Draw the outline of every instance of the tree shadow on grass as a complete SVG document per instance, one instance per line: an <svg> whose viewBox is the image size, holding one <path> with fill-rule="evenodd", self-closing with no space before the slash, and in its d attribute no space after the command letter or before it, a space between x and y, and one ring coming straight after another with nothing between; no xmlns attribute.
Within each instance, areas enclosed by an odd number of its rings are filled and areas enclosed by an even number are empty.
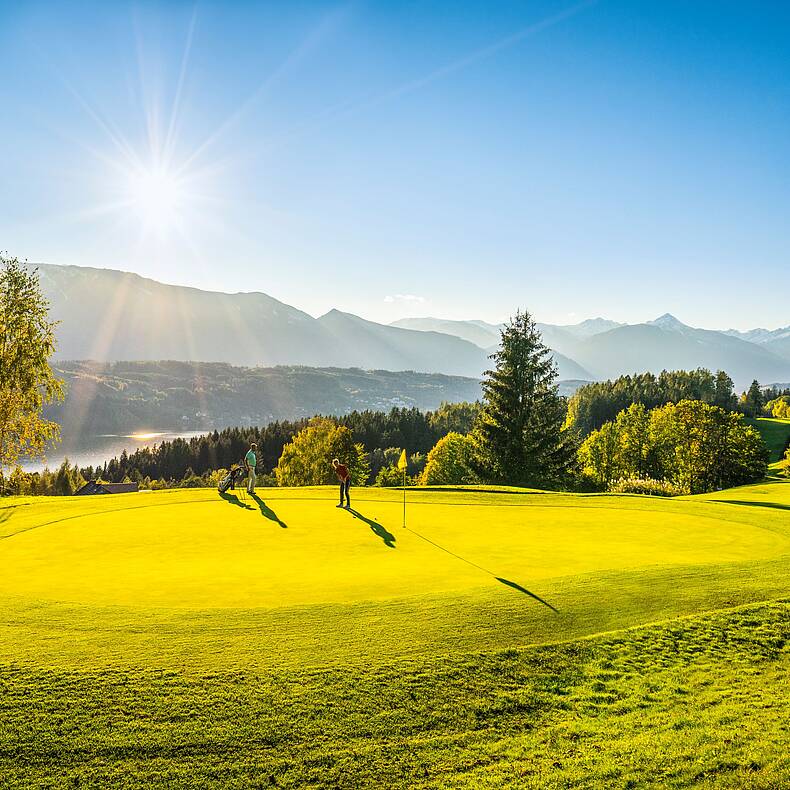
<svg viewBox="0 0 790 790"><path fill-rule="evenodd" d="M546 606L556 613L559 613L557 609L549 603L527 589L516 583L501 577L494 577L502 584L525 594Z"/></svg>
<svg viewBox="0 0 790 790"><path fill-rule="evenodd" d="M790 510L790 505L771 502L744 501L734 500L720 500L714 499L709 501L713 502L743 506L752 507L759 507L786 510Z"/></svg>
<svg viewBox="0 0 790 790"><path fill-rule="evenodd" d="M356 518L360 519L368 525L373 533L377 535L384 543L388 548L396 548L395 545L396 538L380 524L374 520L367 518L358 511L352 508L348 508L348 512L352 514Z"/></svg>
<svg viewBox="0 0 790 790"><path fill-rule="evenodd" d="M223 500L244 509L255 510L252 506L242 502L239 499L235 494L231 494L226 492L227 493L221 493L220 495Z"/></svg>
<svg viewBox="0 0 790 790"><path fill-rule="evenodd" d="M264 517L278 524L282 528L288 528L287 526L267 504L255 493L251 493L250 495L253 500L257 503L261 513Z"/></svg>

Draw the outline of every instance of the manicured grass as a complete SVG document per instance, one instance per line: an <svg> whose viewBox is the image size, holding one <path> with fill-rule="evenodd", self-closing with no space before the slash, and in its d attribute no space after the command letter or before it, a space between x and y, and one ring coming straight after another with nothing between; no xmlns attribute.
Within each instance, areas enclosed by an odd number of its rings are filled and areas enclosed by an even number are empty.
<svg viewBox="0 0 790 790"><path fill-rule="evenodd" d="M675 500L630 496L553 494L506 490L410 490L407 530L402 529L399 492L368 489L356 492L357 516L334 508L334 489L261 490L262 500L222 498L207 490L67 499L13 499L0 502L0 599L4 626L0 631L0 775L8 786L91 784L103 786L257 786L306 784L336 786L721 786L778 787L790 783L785 692L790 614L787 599L790 570L790 484L777 482Z"/></svg>

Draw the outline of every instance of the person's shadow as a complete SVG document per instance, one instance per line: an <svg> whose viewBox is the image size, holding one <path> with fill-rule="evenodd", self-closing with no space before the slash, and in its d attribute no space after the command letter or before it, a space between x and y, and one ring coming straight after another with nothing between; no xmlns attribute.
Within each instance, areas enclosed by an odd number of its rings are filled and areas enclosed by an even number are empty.
<svg viewBox="0 0 790 790"><path fill-rule="evenodd" d="M287 528L287 526L267 504L255 493L251 493L250 495L253 500L255 500L259 507L260 511L263 516L276 523L282 528Z"/></svg>
<svg viewBox="0 0 790 790"><path fill-rule="evenodd" d="M230 503L245 509L253 510L254 508L247 504L240 501L237 495L228 493L220 493L221 498Z"/></svg>
<svg viewBox="0 0 790 790"><path fill-rule="evenodd" d="M384 543L388 548L396 548L395 544L396 538L380 524L374 520L367 518L358 511L350 507L346 509L356 518L360 519L368 525L373 533L377 535Z"/></svg>

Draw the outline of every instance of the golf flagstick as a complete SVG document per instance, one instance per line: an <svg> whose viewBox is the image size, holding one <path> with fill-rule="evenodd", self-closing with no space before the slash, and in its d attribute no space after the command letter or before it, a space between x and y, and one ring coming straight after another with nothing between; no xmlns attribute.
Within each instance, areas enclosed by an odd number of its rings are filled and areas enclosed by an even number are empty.
<svg viewBox="0 0 790 790"><path fill-rule="evenodd" d="M403 522L402 526L406 528L406 473L408 464L406 451L404 448L399 459L398 467L403 473Z"/></svg>

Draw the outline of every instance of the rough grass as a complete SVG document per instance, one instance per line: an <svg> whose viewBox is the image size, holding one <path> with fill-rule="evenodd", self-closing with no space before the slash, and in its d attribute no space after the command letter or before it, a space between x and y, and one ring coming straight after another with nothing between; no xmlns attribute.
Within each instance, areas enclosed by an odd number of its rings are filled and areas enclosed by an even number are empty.
<svg viewBox="0 0 790 790"><path fill-rule="evenodd" d="M297 785L343 787L728 787L781 788L790 784L790 727L786 700L790 629L790 603L786 601L694 617L571 643L483 654L450 655L357 668L350 672L340 667L260 672L255 669L216 672L22 669L10 667L1 671L0 769L5 787L87 786L114 787L284 787Z"/></svg>
<svg viewBox="0 0 790 790"><path fill-rule="evenodd" d="M623 495L563 495L513 490L410 491L409 530L400 528L401 506L394 491L358 491L358 517L334 509L333 490L265 491L266 501L221 500L209 491L184 491L96 498L6 500L0 504L0 787L130 786L557 787L780 787L790 785L787 695L790 551L790 484L776 482L672 500Z"/></svg>

